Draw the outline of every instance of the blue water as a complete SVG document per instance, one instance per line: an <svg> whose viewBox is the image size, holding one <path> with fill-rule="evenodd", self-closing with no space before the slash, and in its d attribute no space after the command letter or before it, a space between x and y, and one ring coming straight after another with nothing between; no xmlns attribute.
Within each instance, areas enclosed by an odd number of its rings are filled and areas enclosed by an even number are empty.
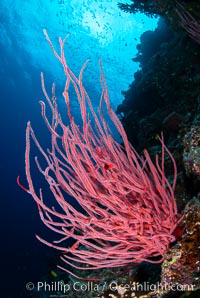
<svg viewBox="0 0 200 298"><path fill-rule="evenodd" d="M1 234L1 255L2 259L1 274L1 285L0 296L5 297L29 297L30 293L25 288L25 284L30 281L35 282L40 281L49 271L54 269L55 264L52 260L57 253L37 241L34 234L44 235L48 239L49 232L40 221L37 208L32 198L20 189L16 183L17 174L21 176L21 180L25 183L24 164L25 138L25 129L27 121L31 120L33 127L43 144L47 147L49 138L48 133L41 116L39 100L44 99L41 89L40 74L42 70L45 74L47 89L50 90L52 81L56 82L58 98L62 106L62 97L61 93L64 81L61 67L55 58L41 30L45 27L57 50L59 50L58 37L64 38L66 34L70 33L66 47L66 54L69 65L77 75L86 59L91 59L84 76L85 86L91 97L94 107L98 107L100 92L98 59L102 58L106 78L110 93L111 104L114 110L123 99L121 91L126 90L133 79L133 74L138 68L138 63L134 64L131 60L136 55L136 46L142 33L147 30L154 29L157 23L157 19L149 19L145 16L140 14L134 15L125 14L117 8L117 1L83 1L75 0L71 1L7 0L0 0L0 71L1 93L0 97L1 105L0 114L1 136L0 156L1 182L1 217L3 230ZM72 102L74 113L78 113L77 102ZM37 183L42 182L38 176ZM80 119L78 114L76 119Z"/></svg>

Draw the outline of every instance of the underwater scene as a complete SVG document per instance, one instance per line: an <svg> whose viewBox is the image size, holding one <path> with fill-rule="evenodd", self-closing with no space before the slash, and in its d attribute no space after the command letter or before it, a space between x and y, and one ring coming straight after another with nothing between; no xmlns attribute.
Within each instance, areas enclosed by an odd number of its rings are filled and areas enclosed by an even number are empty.
<svg viewBox="0 0 200 298"><path fill-rule="evenodd" d="M105 1L91 0L0 0L0 12L1 138L1 218L2 222L1 247L1 269L0 296L7 298L80 298L171 298L200 297L200 2L196 0L109 0Z"/></svg>

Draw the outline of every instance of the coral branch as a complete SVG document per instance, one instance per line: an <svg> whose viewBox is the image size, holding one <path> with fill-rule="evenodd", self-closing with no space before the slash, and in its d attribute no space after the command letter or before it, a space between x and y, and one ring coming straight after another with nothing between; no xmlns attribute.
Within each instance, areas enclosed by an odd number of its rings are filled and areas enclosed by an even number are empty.
<svg viewBox="0 0 200 298"><path fill-rule="evenodd" d="M190 13L178 2L177 1L177 5L178 9L176 9L177 15L179 16L181 25L187 32L190 37L198 43L200 44L200 19L197 19Z"/></svg>
<svg viewBox="0 0 200 298"><path fill-rule="evenodd" d="M174 196L174 189L176 181L176 164L173 157L164 144L163 135L160 140L162 148L161 165L159 164L157 155L155 165L145 149L144 157L140 157L129 142L123 127L110 105L108 91L101 63L100 62L102 91L98 114L94 110L90 98L83 85L82 78L87 62L83 65L79 77L76 77L67 64L64 51L65 40L59 39L60 45L60 56L56 51L45 30L44 32L54 54L63 67L66 78L66 82L63 95L67 108L69 120L68 127L63 121L59 113L54 92L54 84L52 90L52 100L48 95L45 88L44 76L41 74L42 87L44 94L52 112L52 118L50 122L46 114L44 102L41 102L43 118L51 135L51 149L45 152L36 137L29 121L26 132L26 149L25 158L28 189L18 183L20 187L32 195L38 206L41 219L48 228L61 235L61 239L51 243L36 235L38 240L49 246L62 251L62 260L68 265L85 270L89 270L101 268L122 266L132 263L137 263L145 260L154 263L161 262L170 242L174 240L173 232L177 224L179 217ZM37 192L33 185L30 166L30 138L32 138L47 164L44 170L36 157L36 165L46 180L58 206L54 207L48 207L41 191ZM74 87L80 108L82 119L82 129L78 125L71 110L69 88ZM104 117L103 106L105 106L108 114L122 138L124 146L120 145L114 138ZM166 152L172 161L174 168L174 181L172 186L165 176L164 161ZM74 243L69 247L69 240L74 239Z"/></svg>

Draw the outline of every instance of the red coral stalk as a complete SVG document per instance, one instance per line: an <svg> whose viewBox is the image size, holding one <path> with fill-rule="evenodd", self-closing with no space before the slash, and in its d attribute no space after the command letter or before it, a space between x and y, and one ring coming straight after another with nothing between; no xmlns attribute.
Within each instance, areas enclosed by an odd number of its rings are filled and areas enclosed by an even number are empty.
<svg viewBox="0 0 200 298"><path fill-rule="evenodd" d="M76 268L87 269L93 269L122 266L132 263L137 263L145 260L154 263L161 262L170 242L174 240L173 232L176 226L179 217L174 196L174 191L176 180L176 164L173 157L164 144L163 137L160 139L162 147L161 166L156 155L155 165L146 150L144 150L144 157L140 157L128 141L127 136L120 121L110 106L108 91L101 64L101 83L102 91L98 114L94 110L90 98L82 84L82 77L87 61L83 66L77 78L69 67L65 59L64 46L66 40L59 39L61 54L57 53L50 40L45 30L43 31L55 55L63 67L66 77L66 81L63 95L68 111L69 125L65 125L59 113L53 84L51 100L48 95L45 88L43 73L41 77L43 91L52 113L51 124L47 118L45 103L41 101L42 115L51 135L51 149L45 151L39 143L29 121L26 130L26 140L25 165L28 189L21 185L18 178L18 184L33 197L37 204L41 219L46 226L63 237L51 243L36 235L39 240L47 245L63 252L61 259L66 263ZM43 196L42 189L37 193L32 183L30 164L30 138L33 140L48 165L43 169L37 158L35 160L39 171L43 174L58 205L57 207L48 207ZM82 128L78 126L71 111L69 92L71 85L74 89L79 103L83 124ZM103 106L105 104L109 116L123 139L124 146L120 145L114 138L104 117ZM165 152L171 158L174 168L174 180L172 186L165 175L164 166ZM69 240L74 238L74 244L68 247ZM75 202L70 198L66 194L74 198ZM90 266L85 267L84 263Z"/></svg>

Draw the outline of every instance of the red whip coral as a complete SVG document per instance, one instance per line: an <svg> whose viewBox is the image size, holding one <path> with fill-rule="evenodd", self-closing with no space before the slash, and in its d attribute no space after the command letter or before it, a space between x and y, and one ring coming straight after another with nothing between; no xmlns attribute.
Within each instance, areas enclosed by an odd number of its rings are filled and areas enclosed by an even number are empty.
<svg viewBox="0 0 200 298"><path fill-rule="evenodd" d="M41 101L42 115L51 135L51 149L45 152L39 143L29 121L27 125L26 134L25 166L28 188L24 187L20 182L18 176L18 184L33 197L37 204L41 219L46 226L63 237L51 243L36 235L39 240L45 244L63 252L61 259L66 263L76 268L91 270L101 268L123 266L130 263L137 263L145 260L153 263L161 262L170 242L174 240L173 232L176 226L179 217L174 196L174 189L176 181L176 165L173 157L164 144L163 137L160 139L162 147L161 166L156 155L155 165L145 149L144 156L140 157L128 141L127 136L120 121L110 106L108 91L101 64L101 76L100 80L102 91L98 113L94 111L91 101L82 83L82 77L87 61L83 66L77 78L69 67L65 58L64 47L66 39L59 39L61 54L57 53L50 40L45 30L43 31L55 56L62 65L66 76L66 81L63 95L67 108L69 120L69 125L65 125L58 110L54 87L52 89L52 100L48 95L45 88L43 73L41 76L43 92L52 112L52 118L51 122L47 119L45 103ZM36 157L35 159L38 169L44 176L48 184L58 206L49 208L41 189L37 193L32 181L30 165L30 138L34 141L40 152L46 160L47 165L44 170ZM69 88L73 86L79 103L83 124L80 128L76 122L70 107ZM104 116L103 105L105 105L109 116L123 139L124 146L118 143L114 138ZM165 176L164 165L165 152L171 158L174 169L174 179L172 186ZM68 239L75 242L69 247ZM74 198L73 201L67 194ZM60 267L68 272L65 268Z"/></svg>

